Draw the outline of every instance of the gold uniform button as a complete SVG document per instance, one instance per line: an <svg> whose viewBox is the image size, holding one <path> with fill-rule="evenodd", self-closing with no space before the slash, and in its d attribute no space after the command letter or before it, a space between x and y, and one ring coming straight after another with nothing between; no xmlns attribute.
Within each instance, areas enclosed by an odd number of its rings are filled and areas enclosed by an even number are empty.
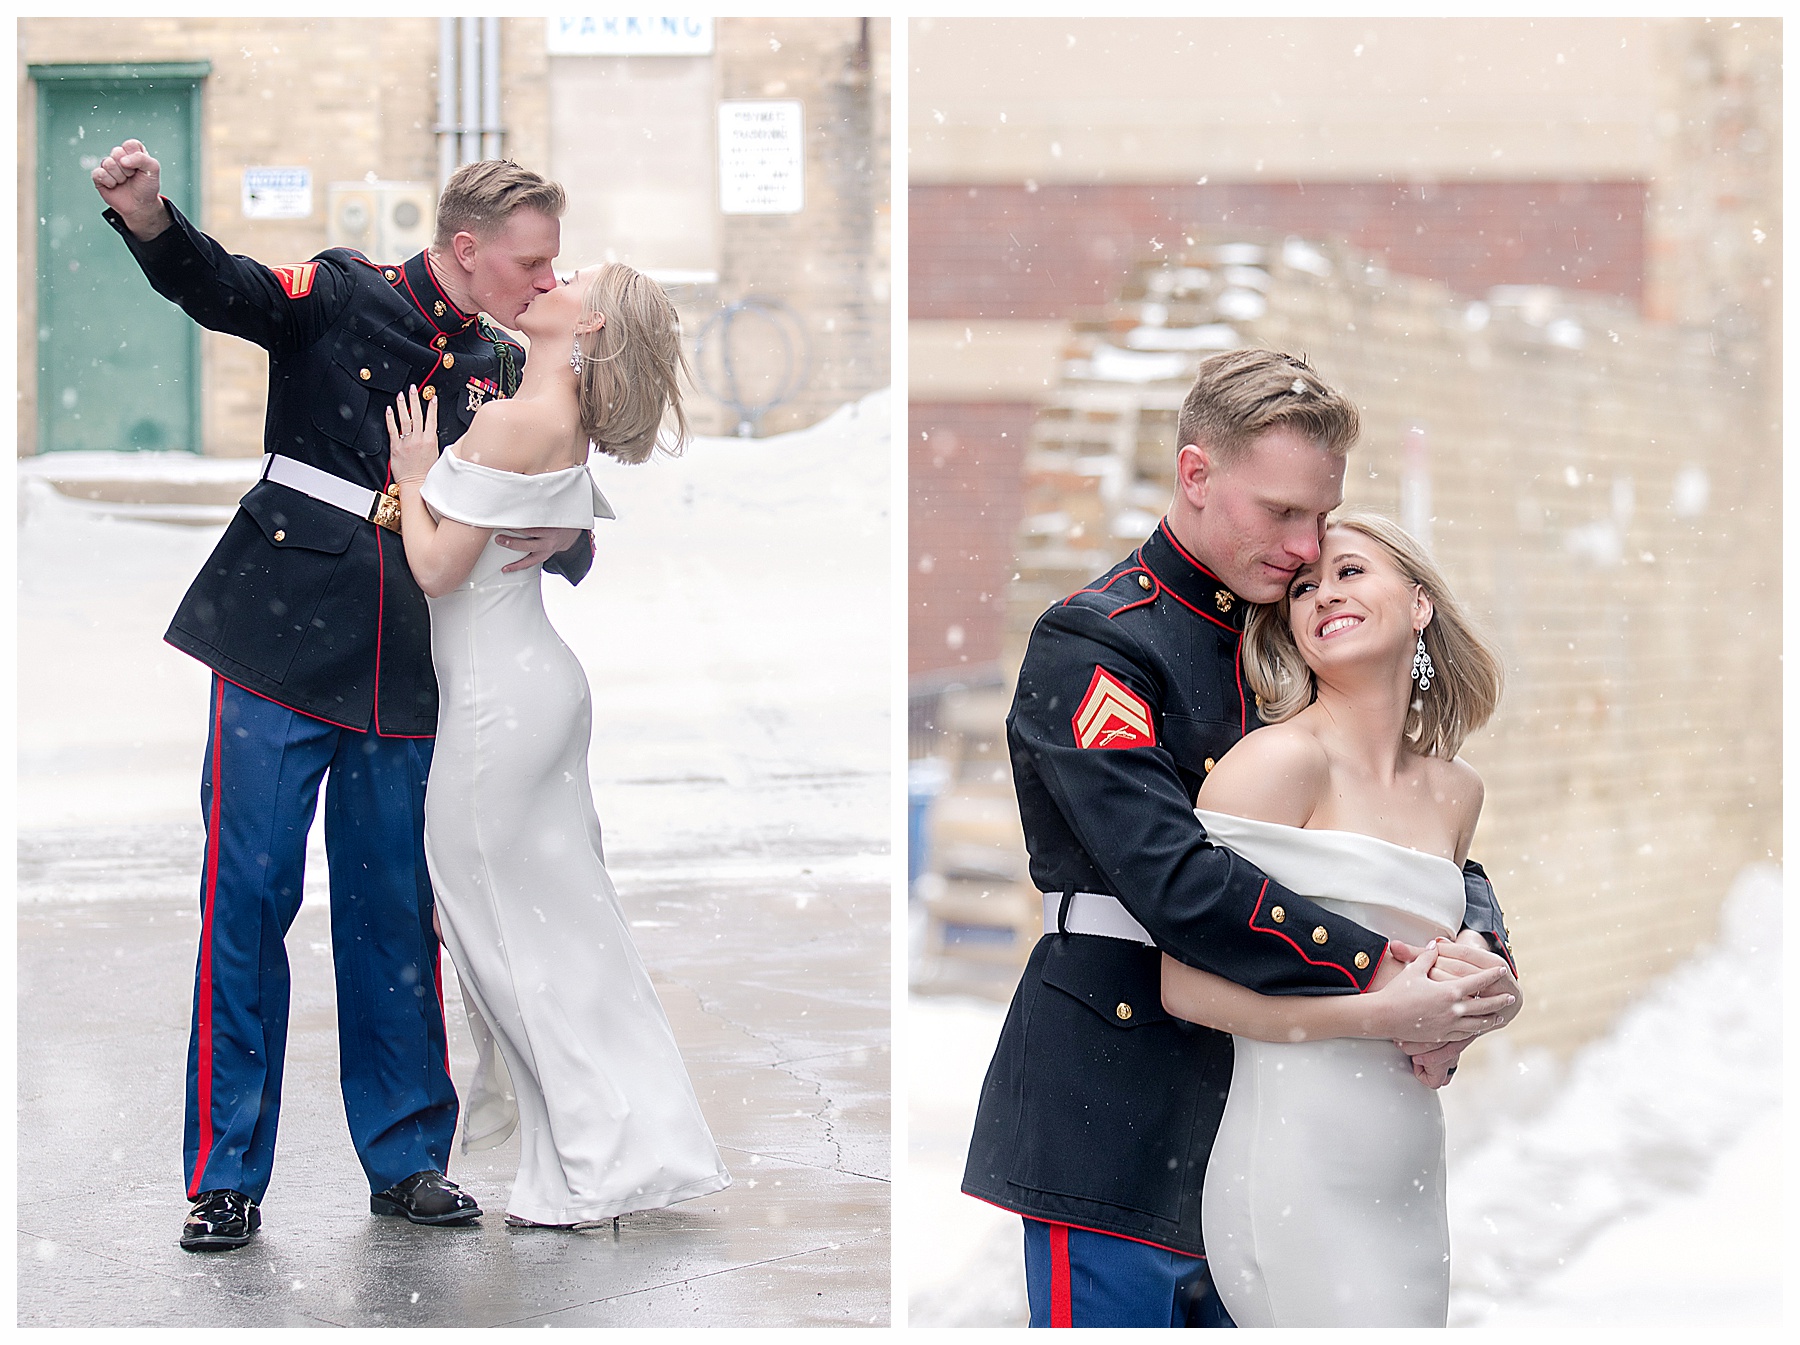
<svg viewBox="0 0 1800 1345"><path fill-rule="evenodd" d="M450 369L454 367L455 359L454 355L449 353L445 353L442 358L442 366L446 369Z"/></svg>
<svg viewBox="0 0 1800 1345"><path fill-rule="evenodd" d="M372 376L371 370L365 367L359 371L360 378L364 381L370 380Z"/></svg>
<svg viewBox="0 0 1800 1345"><path fill-rule="evenodd" d="M1270 915L1271 920L1277 924L1285 922L1285 909L1281 906L1277 905L1271 908Z"/></svg>
<svg viewBox="0 0 1800 1345"><path fill-rule="evenodd" d="M1115 1011L1116 1016L1122 1021L1127 1021L1132 1018L1133 1011L1131 1007L1128 1003L1122 1002L1116 1006Z"/></svg>
<svg viewBox="0 0 1800 1345"><path fill-rule="evenodd" d="M1358 952L1353 959L1355 967L1360 970L1366 969L1369 965L1370 960L1368 954L1364 952Z"/></svg>
<svg viewBox="0 0 1800 1345"><path fill-rule="evenodd" d="M1315 944L1324 945L1328 940L1328 932L1323 926L1315 927L1312 933L1312 939Z"/></svg>
<svg viewBox="0 0 1800 1345"><path fill-rule="evenodd" d="M1204 760L1204 771L1208 773L1215 767L1216 763L1214 758L1209 757Z"/></svg>
<svg viewBox="0 0 1800 1345"><path fill-rule="evenodd" d="M442 351L447 345L447 336L443 334L439 334L432 342L433 347Z"/></svg>
<svg viewBox="0 0 1800 1345"><path fill-rule="evenodd" d="M397 277L397 272L390 268L383 271L384 278L390 282L394 281Z"/></svg>
<svg viewBox="0 0 1800 1345"><path fill-rule="evenodd" d="M1141 588L1145 590L1150 590L1153 586L1153 582L1148 575L1140 574L1138 577L1138 582Z"/></svg>
<svg viewBox="0 0 1800 1345"><path fill-rule="evenodd" d="M273 540L277 542L281 542L285 540L286 535L285 530L277 529L273 535Z"/></svg>
<svg viewBox="0 0 1800 1345"><path fill-rule="evenodd" d="M433 400L436 394L436 390L434 386L428 385L421 390L421 396L425 401L429 401Z"/></svg>

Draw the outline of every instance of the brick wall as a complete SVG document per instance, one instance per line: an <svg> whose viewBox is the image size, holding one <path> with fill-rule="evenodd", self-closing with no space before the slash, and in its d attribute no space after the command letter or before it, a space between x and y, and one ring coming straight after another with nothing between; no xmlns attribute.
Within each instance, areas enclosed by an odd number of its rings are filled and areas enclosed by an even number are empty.
<svg viewBox="0 0 1800 1345"><path fill-rule="evenodd" d="M722 98L797 98L802 101L806 141L804 209L798 215L724 216L719 303L728 304L752 294L779 298L798 313L811 351L808 381L797 395L762 418L761 432L774 433L814 423L843 403L890 384L889 282L887 276L890 162L886 147L890 94L889 24L886 19L720 19L716 27Z"/></svg>
<svg viewBox="0 0 1800 1345"><path fill-rule="evenodd" d="M1012 574L1013 538L1020 519L1021 497L1017 488L1035 408L1029 403L914 402L908 408L909 589L908 674L952 673L993 664L1001 656L1001 612Z"/></svg>
<svg viewBox="0 0 1800 1345"><path fill-rule="evenodd" d="M1267 313L1235 325L1240 344L1308 351L1318 370L1359 404L1365 426L1346 479L1347 499L1407 519L1402 482L1423 470L1430 506L1417 518L1451 584L1499 643L1509 679L1500 714L1464 748L1487 782L1487 806L1475 849L1502 893L1531 1008L1508 1035L1567 1048L1601 1031L1630 996L1715 934L1718 904L1743 864L1780 858L1780 432L1740 368L1714 349L1706 331L1642 322L1624 305L1551 295L1481 316L1443 286L1367 270L1361 256L1328 249L1329 277L1286 267L1277 238L1267 254ZM1077 327L1067 375L1035 422L1019 484L1031 524L1017 535L1004 641L1009 671L1041 609L1114 561L1166 502L1172 481L1170 418L1203 351L1148 383L1108 379L1087 358L1141 324L1157 263L1131 275L1116 302ZM1170 327L1218 320L1198 292L1161 298ZM1211 265L1200 251L1169 264Z"/></svg>
<svg viewBox="0 0 1800 1345"><path fill-rule="evenodd" d="M915 185L909 190L910 316L917 318L1054 318L1107 302L1139 256L1157 247L1178 248L1185 234L1275 230L1348 242L1397 272L1440 280L1462 295L1476 296L1497 284L1547 284L1594 291L1638 303L1644 290L1646 186L1639 182L1463 182L1420 184L1327 181L1282 184L1231 182L1203 185Z"/></svg>
<svg viewBox="0 0 1800 1345"><path fill-rule="evenodd" d="M36 19L19 25L19 452L35 452L35 102L25 66L40 62L212 61L201 99L205 176L200 223L228 248L274 264L309 257L326 246L326 184L366 177L436 183L436 19ZM711 300L725 303L755 292L780 297L797 309L814 351L809 384L798 396L763 422L766 433L812 423L843 403L889 384L888 110L891 70L888 23L857 19L719 20L715 28L722 97L801 97L807 109L807 210L795 217L727 217L721 282ZM202 335L203 450L218 455L260 454L267 361L259 349L235 338L209 333ZM537 168L549 162L547 63L543 19L509 19L502 22L502 113L508 155ZM239 207L240 174L251 164L306 164L314 171L315 214L301 221L245 221ZM728 432L729 417L702 395L695 422L705 432ZM690 340L711 310L710 305L683 311Z"/></svg>
<svg viewBox="0 0 1800 1345"><path fill-rule="evenodd" d="M202 90L203 179L201 225L229 249L275 264L307 258L326 246L326 185L371 174L384 179L434 181L437 27L433 19L30 19L19 23L20 379L20 452L35 449L35 222L29 215L35 192L35 104L24 66L34 63L166 62L208 60L213 68ZM260 455L266 392L266 358L261 350L236 338L208 332L202 336L203 450L210 455ZM240 209L241 170L255 164L305 164L313 169L314 214L307 220L245 220ZM508 22L503 41L518 45L517 22Z"/></svg>

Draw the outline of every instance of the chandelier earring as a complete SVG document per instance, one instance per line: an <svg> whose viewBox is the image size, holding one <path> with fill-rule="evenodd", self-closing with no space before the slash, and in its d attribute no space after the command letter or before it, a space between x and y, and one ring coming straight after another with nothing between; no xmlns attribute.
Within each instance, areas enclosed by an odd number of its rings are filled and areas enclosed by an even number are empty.
<svg viewBox="0 0 1800 1345"><path fill-rule="evenodd" d="M569 364L575 376L580 379L583 368L583 358L579 341L579 335L574 340Z"/></svg>
<svg viewBox="0 0 1800 1345"><path fill-rule="evenodd" d="M1436 673L1425 644L1422 631L1419 635L1412 667L1412 677L1421 692L1429 690Z"/></svg>

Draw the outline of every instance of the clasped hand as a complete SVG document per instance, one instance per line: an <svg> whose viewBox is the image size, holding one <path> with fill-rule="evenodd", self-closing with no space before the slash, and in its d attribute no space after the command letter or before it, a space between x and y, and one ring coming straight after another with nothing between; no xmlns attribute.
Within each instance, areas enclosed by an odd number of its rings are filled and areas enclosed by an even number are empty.
<svg viewBox="0 0 1800 1345"><path fill-rule="evenodd" d="M1399 1029L1395 1044L1412 1059L1415 1076L1432 1089L1443 1086L1454 1071L1461 1053L1474 1038L1508 1024L1519 1010L1521 999L1516 979L1503 958L1471 942L1439 940L1420 948L1393 940L1389 950L1400 971L1383 978L1376 992L1389 1001L1393 1021Z"/></svg>

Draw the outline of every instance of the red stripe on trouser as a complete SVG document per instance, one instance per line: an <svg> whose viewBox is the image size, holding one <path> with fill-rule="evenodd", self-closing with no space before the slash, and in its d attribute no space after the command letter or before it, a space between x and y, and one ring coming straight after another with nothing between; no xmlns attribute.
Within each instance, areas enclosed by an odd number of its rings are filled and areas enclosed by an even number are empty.
<svg viewBox="0 0 1800 1345"><path fill-rule="evenodd" d="M218 867L221 796L222 695L216 677L213 686L215 713L212 729L211 792L207 822L208 835L205 862L205 894L200 944L197 998L197 1113L198 1137L195 1164L189 1183L189 1198L198 1198L213 1139L211 1111L212 1035L212 973L211 942Z"/></svg>
<svg viewBox="0 0 1800 1345"><path fill-rule="evenodd" d="M1072 1328L1072 1308L1071 1277L1068 1246L1069 1226L1065 1224L1051 1223L1049 1227L1051 1259L1051 1327Z"/></svg>

